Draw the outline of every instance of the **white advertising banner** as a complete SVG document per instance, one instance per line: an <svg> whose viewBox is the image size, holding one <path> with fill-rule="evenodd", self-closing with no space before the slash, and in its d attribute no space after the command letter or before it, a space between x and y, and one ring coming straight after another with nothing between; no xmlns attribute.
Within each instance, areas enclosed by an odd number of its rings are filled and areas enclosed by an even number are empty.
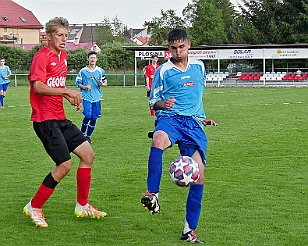
<svg viewBox="0 0 308 246"><path fill-rule="evenodd" d="M218 50L189 50L189 57L193 57L197 59L201 59L210 60L214 59L214 60L218 59Z"/></svg>
<svg viewBox="0 0 308 246"><path fill-rule="evenodd" d="M219 50L219 59L263 59L263 49L222 49L224 50Z"/></svg>
<svg viewBox="0 0 308 246"><path fill-rule="evenodd" d="M308 58L308 49L304 49L296 48L298 49L286 48L280 48L276 49L265 49L264 51L264 55L265 59L306 59Z"/></svg>
<svg viewBox="0 0 308 246"><path fill-rule="evenodd" d="M208 60L216 60L221 59L219 60L252 59L308 59L308 49L292 48L278 48L276 49L232 49L210 50L189 50L189 57L193 57L197 59ZM150 59L153 54L157 54L159 59L162 60L162 59L167 60L171 57L169 50L162 50L160 51L135 51L135 58L138 60L146 60Z"/></svg>
<svg viewBox="0 0 308 246"><path fill-rule="evenodd" d="M165 59L165 51L135 51L135 58L138 60L147 60L151 59L152 55L155 54L157 55L159 59Z"/></svg>
<svg viewBox="0 0 308 246"><path fill-rule="evenodd" d="M157 54L159 59L161 59L168 60L171 56L169 49L164 51L135 51L135 58L138 60L146 60L150 59L153 54ZM193 57L197 59L198 59L211 60L209 59L217 60L218 58L218 50L189 50L189 57Z"/></svg>

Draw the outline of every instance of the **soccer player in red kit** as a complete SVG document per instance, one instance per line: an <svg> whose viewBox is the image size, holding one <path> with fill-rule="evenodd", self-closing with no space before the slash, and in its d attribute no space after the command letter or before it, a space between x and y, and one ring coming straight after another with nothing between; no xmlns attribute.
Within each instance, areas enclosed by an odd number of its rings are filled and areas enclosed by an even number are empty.
<svg viewBox="0 0 308 246"><path fill-rule="evenodd" d="M67 89L65 85L67 70L67 54L64 50L68 35L69 25L68 21L62 17L55 17L46 23L46 32L48 43L34 55L28 78L30 82L30 102L32 109L31 119L33 123L34 130L41 141L46 151L55 163L56 167L46 176L33 198L29 202L23 209L23 212L30 217L35 224L40 227L48 227L44 215L42 211L42 207L52 194L58 184L69 172L72 166L71 152L78 156L80 160L76 175L77 181L77 198L75 210L76 217L83 217L88 216L94 218L106 217L106 213L98 210L88 203L88 198L91 180L91 170L94 159L94 153L89 143L81 132L71 121L67 119L64 111L63 98L67 99L71 105L76 106L79 111L81 108L82 97L79 91Z"/></svg>
<svg viewBox="0 0 308 246"><path fill-rule="evenodd" d="M151 89L152 89L152 83L154 76L154 74L156 70L159 66L157 63L158 61L158 56L155 54L153 54L152 57L152 62L147 67L146 65L145 72L146 85L147 93L147 97L149 97ZM155 113L153 109L150 106L150 112L151 116L155 117Z"/></svg>

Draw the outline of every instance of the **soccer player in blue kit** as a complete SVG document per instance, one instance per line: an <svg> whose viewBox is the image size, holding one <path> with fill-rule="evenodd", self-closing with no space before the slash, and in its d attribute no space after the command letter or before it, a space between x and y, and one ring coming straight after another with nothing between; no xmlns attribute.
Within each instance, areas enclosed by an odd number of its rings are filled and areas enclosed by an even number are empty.
<svg viewBox="0 0 308 246"><path fill-rule="evenodd" d="M100 88L102 86L107 86L107 80L105 76L105 70L100 67L96 65L98 59L97 56L97 52L91 50L88 54L88 60L89 64L85 67L80 70L76 78L76 87L79 87L82 94L83 109L84 118L82 122L81 131L85 136L89 143L93 143L90 138L94 130L96 124L96 120L101 117L101 105L100 101L103 95Z"/></svg>
<svg viewBox="0 0 308 246"><path fill-rule="evenodd" d="M184 229L180 239L193 243L204 244L201 240L198 239L194 232L197 227L200 215L204 183L204 170L206 163L207 138L204 132L203 127L207 125L217 126L215 121L206 118L203 107L202 97L206 85L205 83L206 73L203 62L199 60L188 58L188 51L190 47L190 42L185 31L181 29L172 29L168 35L168 47L171 54L171 58L157 69L154 76L153 84L149 100L149 104L155 111L156 116L155 127L148 162L147 192L141 199L141 204L153 214L158 213L160 209L158 198L160 183L162 175L162 156L164 151L175 144L177 144L181 155L190 156L198 163L200 171L200 178L196 183L190 186L186 203L186 213Z"/></svg>

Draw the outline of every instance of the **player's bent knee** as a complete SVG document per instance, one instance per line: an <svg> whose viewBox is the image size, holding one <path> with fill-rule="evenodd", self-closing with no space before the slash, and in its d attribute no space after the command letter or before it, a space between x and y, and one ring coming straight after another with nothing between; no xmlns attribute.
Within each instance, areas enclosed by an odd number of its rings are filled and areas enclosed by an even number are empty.
<svg viewBox="0 0 308 246"><path fill-rule="evenodd" d="M92 148L89 142L85 141L72 152L77 155L80 159L81 161L86 163L92 165L95 156Z"/></svg>
<svg viewBox="0 0 308 246"><path fill-rule="evenodd" d="M158 148L165 150L167 148L171 146L171 143L167 134L163 133L165 134L155 134L154 132L154 137L152 142L152 146Z"/></svg>
<svg viewBox="0 0 308 246"><path fill-rule="evenodd" d="M58 173L61 173L61 176L66 176L70 171L72 167L72 160L67 160L69 161L66 161L57 166L57 168L56 168Z"/></svg>
<svg viewBox="0 0 308 246"><path fill-rule="evenodd" d="M86 153L81 157L82 161L85 161L83 162L90 164L88 165L92 165L92 164L94 161L95 156L93 151L89 151L91 152Z"/></svg>

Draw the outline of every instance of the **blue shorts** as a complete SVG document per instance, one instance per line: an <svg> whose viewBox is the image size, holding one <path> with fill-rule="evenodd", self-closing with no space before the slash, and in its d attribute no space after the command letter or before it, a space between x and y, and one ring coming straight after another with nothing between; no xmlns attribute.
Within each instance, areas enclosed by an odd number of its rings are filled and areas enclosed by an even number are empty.
<svg viewBox="0 0 308 246"><path fill-rule="evenodd" d="M206 159L207 139L206 135L204 131L196 120L191 117L183 116L172 116L168 117L161 117L155 121L155 130L153 131L162 130L168 135L172 145L178 144L179 149L181 155L186 156L191 156L198 150L203 161L204 166L206 166Z"/></svg>
<svg viewBox="0 0 308 246"><path fill-rule="evenodd" d="M5 83L7 84L0 84L0 91L2 91L6 92L8 87L9 83Z"/></svg>
<svg viewBox="0 0 308 246"><path fill-rule="evenodd" d="M96 119L101 117L101 105L100 101L91 103L92 102L86 101L88 100L83 100L83 109L84 107L83 113L85 117L89 119L96 120Z"/></svg>

